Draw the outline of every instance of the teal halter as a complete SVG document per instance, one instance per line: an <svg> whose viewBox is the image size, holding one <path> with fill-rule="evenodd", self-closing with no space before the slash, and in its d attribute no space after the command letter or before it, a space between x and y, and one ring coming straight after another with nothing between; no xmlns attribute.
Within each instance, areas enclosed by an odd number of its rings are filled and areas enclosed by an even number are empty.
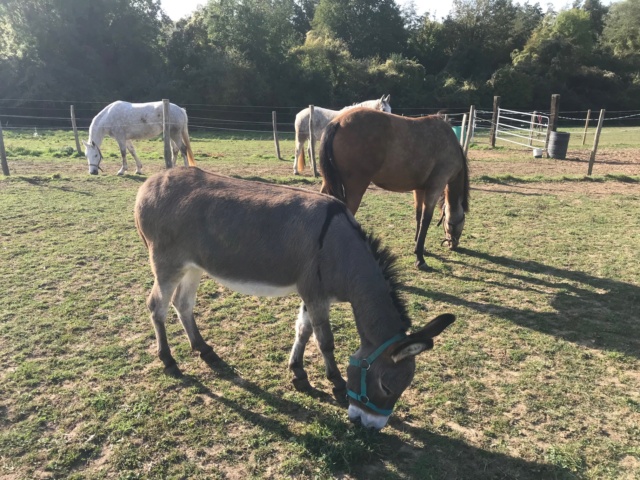
<svg viewBox="0 0 640 480"><path fill-rule="evenodd" d="M382 353L387 347L407 337L404 332L396 335L382 344L370 355L366 358L361 360L351 356L349 360L349 364L361 368L361 377L360 395L349 389L347 391L347 396L348 396L360 402L373 411L381 415L388 416L392 413L393 409L382 409L374 405L367 396L366 375L371 365Z"/></svg>

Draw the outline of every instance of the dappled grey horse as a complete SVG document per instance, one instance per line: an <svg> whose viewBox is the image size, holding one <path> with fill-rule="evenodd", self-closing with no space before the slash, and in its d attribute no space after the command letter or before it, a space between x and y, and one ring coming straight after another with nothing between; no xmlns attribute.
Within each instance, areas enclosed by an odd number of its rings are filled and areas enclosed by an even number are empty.
<svg viewBox="0 0 640 480"><path fill-rule="evenodd" d="M167 342L165 319L172 302L192 346L208 362L218 358L199 333L193 314L197 288L204 272L226 287L244 294L262 296L280 296L296 293L302 298L289 363L295 387L302 390L310 387L303 365L304 348L313 332L324 360L327 378L333 382L336 399L350 398L349 419L377 429L384 427L397 400L413 379L416 355L433 347L433 339L455 320L449 313L439 316L422 329L408 335L411 322L397 292L392 256L373 239L365 234L343 203L329 196L296 188L242 180L205 172L197 168L174 168L151 177L139 189L135 206L135 224L148 250L155 281L147 302L156 335L158 354L168 371L178 369ZM334 358L334 341L329 320L330 305L335 302L350 302L361 344L350 360L345 383Z"/></svg>
<svg viewBox="0 0 640 480"><path fill-rule="evenodd" d="M136 153L132 140L145 139L154 137L163 133L163 107L162 102L139 103L132 103L121 101L116 101L106 107L94 117L89 128L89 141L84 143L90 174L95 175L101 170L100 164L103 158L100 148L105 136L110 136L115 139L118 144L122 158L122 166L117 174L121 175L128 170L126 156L127 148L134 158L136 163L136 173L141 174L142 164ZM169 109L170 134L173 154L172 162L175 166L178 150L182 153L185 166L190 165L195 166L195 160L191 150L188 129L188 118L185 110L174 104L170 104Z"/></svg>
<svg viewBox="0 0 640 480"><path fill-rule="evenodd" d="M386 95L377 100L370 100L345 107L340 110L333 110L320 107L314 107L314 115L313 119L314 131L314 138L309 141L314 143L321 138L323 131L330 121L342 112L358 107L364 107L391 113L390 99L390 95ZM309 123L310 111L308 107L299 112L296 116L294 124L295 128L295 154L293 171L294 175L298 174L305 168L304 144L309 138ZM311 146L309 143L309 155L311 158Z"/></svg>

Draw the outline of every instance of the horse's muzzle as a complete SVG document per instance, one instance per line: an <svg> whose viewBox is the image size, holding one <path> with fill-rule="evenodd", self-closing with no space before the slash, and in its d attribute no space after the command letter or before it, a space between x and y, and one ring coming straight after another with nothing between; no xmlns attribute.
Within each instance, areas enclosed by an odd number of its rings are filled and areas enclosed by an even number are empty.
<svg viewBox="0 0 640 480"><path fill-rule="evenodd" d="M98 175L98 170L96 169L91 169L90 171L89 169L89 174L92 175Z"/></svg>

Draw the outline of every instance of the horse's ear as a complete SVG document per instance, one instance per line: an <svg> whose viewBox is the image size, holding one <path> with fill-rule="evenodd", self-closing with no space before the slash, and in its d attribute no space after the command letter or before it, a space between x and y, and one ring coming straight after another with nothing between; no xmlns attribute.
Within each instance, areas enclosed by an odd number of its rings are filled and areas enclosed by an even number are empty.
<svg viewBox="0 0 640 480"><path fill-rule="evenodd" d="M82 140L82 141L85 146L85 147L89 147L91 145L84 140Z"/></svg>
<svg viewBox="0 0 640 480"><path fill-rule="evenodd" d="M389 103L390 98L390 94L388 94L385 98L383 95L383 101L387 103Z"/></svg>
<svg viewBox="0 0 640 480"><path fill-rule="evenodd" d="M434 319L422 329L410 335L395 348L391 355L392 360L396 363L411 356L415 356L422 352L433 348L433 337L437 336L445 329L455 321L455 316L451 314L443 314Z"/></svg>

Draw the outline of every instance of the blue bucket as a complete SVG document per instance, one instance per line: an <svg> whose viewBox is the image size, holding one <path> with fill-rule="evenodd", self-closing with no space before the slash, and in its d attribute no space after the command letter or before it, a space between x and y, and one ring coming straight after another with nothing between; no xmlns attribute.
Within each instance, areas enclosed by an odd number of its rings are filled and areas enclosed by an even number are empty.
<svg viewBox="0 0 640 480"><path fill-rule="evenodd" d="M452 128L458 140L459 141L460 141L461 131L462 127L460 126L452 126Z"/></svg>

